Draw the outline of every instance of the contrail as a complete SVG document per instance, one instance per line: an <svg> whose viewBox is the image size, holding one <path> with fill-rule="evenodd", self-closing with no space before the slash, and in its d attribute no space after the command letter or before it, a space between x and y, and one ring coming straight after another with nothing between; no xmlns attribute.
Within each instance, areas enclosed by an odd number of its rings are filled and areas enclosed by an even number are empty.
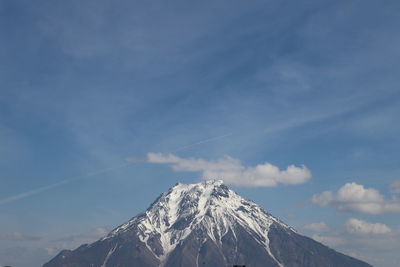
<svg viewBox="0 0 400 267"><path fill-rule="evenodd" d="M81 176L73 178L63 180L59 182L45 186L12 196L0 200L0 206L4 204L8 203L29 197L74 181L79 180L98 175L99 174L113 170L125 167L131 164L138 162L147 162L146 160L133 158L127 158L128 163L123 164L116 166L104 169ZM342 115L349 112L359 109L359 107L352 107L344 110L324 113L302 119L293 119L287 122L281 123L257 132L261 134L266 134L283 131L288 129L295 128L308 123L312 123L318 121ZM224 138L233 135L233 133L229 133L223 135L209 138L190 144L177 148L171 151L171 153L183 150L191 147L210 142Z"/></svg>
<svg viewBox="0 0 400 267"><path fill-rule="evenodd" d="M231 133L227 134L210 138L199 141L198 142L183 146L176 149L171 152L175 152L186 149L187 148L198 145L205 143L210 142L227 137L232 135L234 134Z"/></svg>
<svg viewBox="0 0 400 267"><path fill-rule="evenodd" d="M2 205L32 196L43 192L60 186L74 181L84 179L98 175L109 171L125 167L131 164L132 164L132 162L128 162L123 164L112 167L107 168L94 172L88 173L84 175L72 178L66 179L63 180L56 183L45 186L38 188L12 196L5 198L0 200L0 205Z"/></svg>
<svg viewBox="0 0 400 267"><path fill-rule="evenodd" d="M43 192L63 185L77 180L85 179L91 177L113 170L125 167L138 161L138 159L134 160L130 158L128 163L127 163L112 167L103 169L98 171L89 173L85 175L73 178L65 179L56 183L45 186L38 188L12 196L5 198L0 200L0 205L2 205L22 199L38 194ZM194 146L213 141L232 135L232 133L227 134L202 140L195 143L180 147L173 151L172 152L180 151L181 150Z"/></svg>
<svg viewBox="0 0 400 267"><path fill-rule="evenodd" d="M68 180L70 179L66 179L56 183L46 186L29 191L22 193L0 200L0 205L2 205L11 202L28 197L34 195L38 194L42 192L62 185L68 183L72 180L74 180L75 179Z"/></svg>
<svg viewBox="0 0 400 267"><path fill-rule="evenodd" d="M34 189L30 191L25 192L8 197L0 200L0 206L5 204L29 197L43 192L63 185L78 180L84 179L98 175L106 172L125 167L132 164L136 162L146 162L146 160L135 159L131 158L126 158L129 162L127 163L103 169L80 176L63 180L53 184ZM202 140L195 143L183 146L176 149L171 152L179 151L190 147L210 142L227 137L232 135L232 133L214 137Z"/></svg>

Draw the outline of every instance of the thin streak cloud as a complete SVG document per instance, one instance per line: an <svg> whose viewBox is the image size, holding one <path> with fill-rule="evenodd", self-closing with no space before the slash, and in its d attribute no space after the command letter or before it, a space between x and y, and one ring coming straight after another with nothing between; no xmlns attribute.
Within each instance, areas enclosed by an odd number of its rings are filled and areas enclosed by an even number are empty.
<svg viewBox="0 0 400 267"><path fill-rule="evenodd" d="M45 186L29 191L14 195L4 199L0 200L0 205L3 205L9 203L32 196L49 190L63 185L74 181L84 179L88 177L93 176L109 171L124 167L139 161L135 160L131 160L134 158L127 158L126 160L129 162L118 166L104 169L75 178L66 179L56 183ZM260 132L264 134L283 131L293 128L301 126L301 125L318 121L331 118L337 116L339 116L347 112L352 111L349 109L344 111L327 113L318 115L301 120L295 120L280 124L274 125ZM233 135L233 133L229 133L222 135L205 139L191 144L180 147L172 151L172 153L186 149L192 147L206 143L211 142L225 138Z"/></svg>
<svg viewBox="0 0 400 267"><path fill-rule="evenodd" d="M106 168L98 171L92 172L85 175L73 178L65 179L56 183L41 187L28 191L11 196L0 200L0 206L9 203L26 198L31 196L36 195L60 186L70 183L74 181L80 180L95 176L106 172L125 167L134 163L141 162L146 162L146 160L142 160L131 157L125 159L129 162L113 167ZM214 137L202 140L198 142L189 145L183 146L173 151L178 151L194 146L218 140L232 135L232 133Z"/></svg>
<svg viewBox="0 0 400 267"><path fill-rule="evenodd" d="M171 152L174 152L180 151L194 146L195 146L206 143L214 141L228 137L233 135L233 133L228 133L230 134L225 134L223 135L210 138L199 141L198 142L183 146L176 149Z"/></svg>

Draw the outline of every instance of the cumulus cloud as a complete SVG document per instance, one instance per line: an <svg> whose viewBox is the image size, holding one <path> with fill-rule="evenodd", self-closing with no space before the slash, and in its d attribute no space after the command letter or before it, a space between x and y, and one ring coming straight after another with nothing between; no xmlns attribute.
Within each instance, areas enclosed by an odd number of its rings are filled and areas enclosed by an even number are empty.
<svg viewBox="0 0 400 267"><path fill-rule="evenodd" d="M269 163L260 164L252 167L243 166L239 160L226 155L222 158L215 161L208 161L203 159L187 158L189 159L181 158L173 154L151 153L147 153L147 161L151 163L167 164L171 164L174 171L201 172L203 179L223 179L225 183L237 186L250 187L273 187L280 184L287 185L293 185L306 183L311 177L311 172L306 166L302 165L298 167L294 165L289 165L285 170L281 170L276 166Z"/></svg>
<svg viewBox="0 0 400 267"><path fill-rule="evenodd" d="M395 194L400 193L400 180L397 180L391 183L389 189L390 187L390 192Z"/></svg>
<svg viewBox="0 0 400 267"><path fill-rule="evenodd" d="M385 234L391 232L391 228L384 224L380 223L370 223L359 219L353 218L351 218L347 220L346 224L346 228L349 233L356 234Z"/></svg>
<svg viewBox="0 0 400 267"><path fill-rule="evenodd" d="M315 232L326 232L330 230L329 226L324 222L319 222L317 223L313 223L307 224L302 227L306 230L307 230Z"/></svg>
<svg viewBox="0 0 400 267"><path fill-rule="evenodd" d="M395 198L388 200L374 188L366 188L362 185L355 183L347 183L336 192L328 191L313 196L311 200L312 203L320 206L333 206L342 211L346 211L376 215L384 213L400 213L400 201Z"/></svg>

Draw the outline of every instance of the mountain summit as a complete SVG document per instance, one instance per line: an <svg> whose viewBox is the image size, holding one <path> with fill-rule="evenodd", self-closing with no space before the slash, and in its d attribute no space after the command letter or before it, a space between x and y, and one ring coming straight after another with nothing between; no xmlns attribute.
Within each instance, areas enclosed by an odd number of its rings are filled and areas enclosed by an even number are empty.
<svg viewBox="0 0 400 267"><path fill-rule="evenodd" d="M67 250L62 251L42 267L113 267L117 266L132 267L138 266L154 267L158 266L169 267L188 267L192 266L229 267L236 265L244 265L252 267L263 267L267 266L288 267L306 266L310 267L333 266L365 267L371 265L335 251L311 239L298 234L295 230L268 213L255 203L243 198L227 187L219 179L195 184L177 184L158 197L145 212L138 215L115 229L103 238L89 245L85 244L73 251Z"/></svg>

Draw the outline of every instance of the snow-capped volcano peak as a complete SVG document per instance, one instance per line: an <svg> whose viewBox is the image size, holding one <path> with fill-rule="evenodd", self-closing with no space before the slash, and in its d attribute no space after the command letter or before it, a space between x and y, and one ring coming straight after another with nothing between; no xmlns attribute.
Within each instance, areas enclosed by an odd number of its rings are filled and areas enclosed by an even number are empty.
<svg viewBox="0 0 400 267"><path fill-rule="evenodd" d="M241 197L227 187L219 179L195 184L177 184L161 195L155 201L147 210L115 229L107 236L89 245L83 245L74 250L63 250L43 267L86 267L90 266L97 267L123 266L130 267L139 266L160 267L215 266L227 267L235 265L243 265L256 267L313 266L371 267L370 265L332 250L306 237L300 235L291 228L266 212L258 205Z"/></svg>
<svg viewBox="0 0 400 267"><path fill-rule="evenodd" d="M165 193L161 194L145 212L112 231L108 237L127 231L131 228L137 229L140 240L146 244L156 257L162 260L181 242L195 229L199 229L205 232L216 244L220 244L223 237L230 231L236 237L235 230L239 225L250 234L261 244L262 244L272 257L269 247L268 232L269 228L273 222L278 223L284 227L289 227L277 219L266 212L258 205L241 197L224 185L222 180L209 180L194 184L184 184L178 183ZM158 240L162 249L150 245L149 241L154 242L154 239Z"/></svg>

